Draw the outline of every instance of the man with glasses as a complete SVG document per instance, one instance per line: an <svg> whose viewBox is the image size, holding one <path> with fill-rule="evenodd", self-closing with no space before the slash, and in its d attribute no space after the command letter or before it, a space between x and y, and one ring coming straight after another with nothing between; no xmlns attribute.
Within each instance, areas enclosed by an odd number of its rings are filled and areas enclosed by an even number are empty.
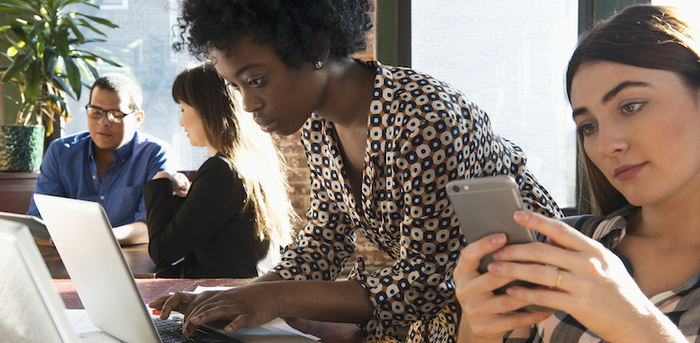
<svg viewBox="0 0 700 343"><path fill-rule="evenodd" d="M143 97L141 89L135 81L123 74L111 73L98 78L91 88L89 105L85 106L89 131L54 140L46 151L41 167L34 193L64 196L76 199L95 201L103 206L114 229L115 234L121 245L148 243L146 212L141 187L159 171L166 171L172 174L177 171L173 148L165 142L137 130L145 116L141 109ZM27 215L40 216L32 198Z"/></svg>

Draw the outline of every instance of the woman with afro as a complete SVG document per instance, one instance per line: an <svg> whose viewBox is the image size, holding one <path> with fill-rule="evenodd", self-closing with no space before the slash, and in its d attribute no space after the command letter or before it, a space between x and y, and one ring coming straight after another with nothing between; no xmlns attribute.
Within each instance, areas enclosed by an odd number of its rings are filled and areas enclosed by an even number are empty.
<svg viewBox="0 0 700 343"><path fill-rule="evenodd" d="M372 27L368 0L310 0L288 1L233 0L211 1L185 0L180 21L183 39L175 48L187 47L199 59L210 59L219 74L239 93L243 110L253 113L256 122L264 132L291 135L300 129L309 167L311 190L307 221L276 267L247 286L198 296L180 293L153 301L150 306L162 309L165 317L172 309L186 313L185 336L201 324L218 319L231 320L226 331L256 326L278 317L293 317L324 321L357 323L363 328L367 341L395 341L401 327L408 327L408 342L455 342L459 310L451 274L466 242L444 188L449 181L506 174L516 178L526 209L550 216L558 216L561 211L526 166L526 159L521 149L493 132L487 115L452 86L414 70L353 59L349 56L366 48L366 34ZM359 232L396 261L392 266L374 271L367 271L359 258L347 280L335 281L356 249L355 238ZM467 231L470 223L460 223Z"/></svg>

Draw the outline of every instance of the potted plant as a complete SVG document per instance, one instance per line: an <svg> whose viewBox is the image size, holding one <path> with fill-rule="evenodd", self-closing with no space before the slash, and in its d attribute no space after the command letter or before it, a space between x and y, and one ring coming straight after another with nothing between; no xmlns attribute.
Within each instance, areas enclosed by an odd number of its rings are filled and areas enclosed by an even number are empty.
<svg viewBox="0 0 700 343"><path fill-rule="evenodd" d="M35 171L39 169L44 150L44 139L53 133L58 121L71 119L71 113L65 101L67 95L78 101L81 95L83 76L99 77L94 64L100 60L120 68L121 65L80 48L84 44L105 39L87 39L81 30L87 29L101 36L107 36L94 25L97 24L113 29L118 26L106 19L68 10L69 5L85 5L99 9L99 7L84 0L0 0L0 10L8 14L8 25L0 26L0 44L8 48L6 52L0 52L3 63L0 67L0 81L5 86L15 86L19 92L19 99L12 99L19 107L14 125L0 125L0 171L9 172Z"/></svg>

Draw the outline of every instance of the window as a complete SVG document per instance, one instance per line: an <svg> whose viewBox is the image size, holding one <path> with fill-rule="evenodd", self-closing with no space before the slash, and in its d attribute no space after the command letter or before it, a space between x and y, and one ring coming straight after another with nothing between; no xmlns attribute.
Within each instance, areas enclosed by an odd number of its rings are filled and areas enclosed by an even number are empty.
<svg viewBox="0 0 700 343"><path fill-rule="evenodd" d="M129 0L90 0L91 3L100 6L101 11L102 10L124 10L129 8L128 1Z"/></svg>
<svg viewBox="0 0 700 343"><path fill-rule="evenodd" d="M183 130L179 125L180 107L172 100L171 93L172 83L179 72L195 61L190 57L188 52L174 53L171 48L174 37L173 30L178 14L177 0L162 0L134 1L122 11L113 11L106 5L129 4L127 0L92 0L103 7L99 10L83 5L75 8L80 12L105 18L120 26L114 30L98 25L96 26L107 34L106 42L92 43L85 48L105 58L117 61L125 66L120 68L104 63L99 63L96 67L100 74L111 72L120 72L131 76L141 85L144 95L143 107L145 118L139 130L173 144L183 170L196 170L210 155L207 148L192 147ZM84 107L89 101L89 90L83 87L83 93L79 101L70 101L69 104L74 118L64 125L63 136L87 130L87 121ZM104 38L88 30L83 31L92 38ZM95 80L89 79L85 83L90 84Z"/></svg>
<svg viewBox="0 0 700 343"><path fill-rule="evenodd" d="M412 67L451 84L460 90L487 113L496 132L520 146L528 156L528 166L562 208L576 206L576 159L575 126L571 117L571 109L566 98L564 77L567 64L578 38L578 0L542 0L535 5L531 2L518 0L487 1L477 0L457 1L412 1L411 6L411 61Z"/></svg>
<svg viewBox="0 0 700 343"><path fill-rule="evenodd" d="M652 0L653 5L670 6L677 7L684 11L695 14L700 13L700 3L696 0Z"/></svg>

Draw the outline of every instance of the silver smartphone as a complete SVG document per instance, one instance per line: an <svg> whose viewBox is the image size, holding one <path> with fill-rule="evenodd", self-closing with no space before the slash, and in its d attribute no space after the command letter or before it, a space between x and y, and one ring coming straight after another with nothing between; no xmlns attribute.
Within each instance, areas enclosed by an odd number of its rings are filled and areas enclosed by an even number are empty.
<svg viewBox="0 0 700 343"><path fill-rule="evenodd" d="M497 176L452 181L447 184L447 194L459 221L462 233L465 237L468 244L494 233L505 233L507 238L507 244L519 244L535 242L536 238L534 232L516 223L513 217L515 212L524 209L518 185L511 176L501 175ZM534 287L539 285L528 282L517 280L493 291L497 294L504 294L507 288L513 286ZM531 305L518 310L528 312L550 312L555 310L535 305ZM481 260L479 272L486 273L488 264L494 261L490 253Z"/></svg>

